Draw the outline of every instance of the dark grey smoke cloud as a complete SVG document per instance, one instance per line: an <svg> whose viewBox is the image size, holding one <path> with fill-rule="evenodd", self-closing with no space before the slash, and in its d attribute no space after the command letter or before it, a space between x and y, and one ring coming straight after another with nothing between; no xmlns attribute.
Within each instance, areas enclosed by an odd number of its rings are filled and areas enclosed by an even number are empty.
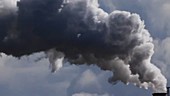
<svg viewBox="0 0 170 96"><path fill-rule="evenodd" d="M143 21L141 21L138 15L123 11L114 11L109 14L103 11L99 6L97 0L20 0L17 5L18 5L18 10L16 14L14 14L11 12L0 17L0 52L19 57L24 55L28 55L36 52L45 51L49 59L52 66L52 73L58 68L54 63L58 63L60 68L62 65L63 59L73 64L96 64L103 70L109 70L113 72L113 77L109 78L109 82L114 83L118 81L121 81L127 84L129 83L133 83L138 86L146 88L150 87L156 92L166 92L166 81L165 77L161 74L160 70L150 62L151 57L153 53L153 47L152 39L148 31L144 27Z"/></svg>

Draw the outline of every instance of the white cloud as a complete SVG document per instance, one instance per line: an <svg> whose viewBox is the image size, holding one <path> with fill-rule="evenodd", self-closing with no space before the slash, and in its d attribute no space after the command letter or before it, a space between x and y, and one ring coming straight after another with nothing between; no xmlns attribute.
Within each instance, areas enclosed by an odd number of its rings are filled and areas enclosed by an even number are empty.
<svg viewBox="0 0 170 96"><path fill-rule="evenodd" d="M161 40L156 40L154 41L155 45L155 53L153 57L153 61L158 67L159 65L159 69L160 67L162 71L166 76L168 78L170 78L169 74L170 62L170 58L169 60L170 54L170 42L169 44L170 40L170 37L165 38L167 39Z"/></svg>
<svg viewBox="0 0 170 96"><path fill-rule="evenodd" d="M111 96L107 94L98 95L100 94L93 94L87 93L81 92L83 93L78 93L71 95L74 96Z"/></svg>
<svg viewBox="0 0 170 96"><path fill-rule="evenodd" d="M0 59L0 90L5 88L8 93L1 93L1 91L0 91L0 95L5 96L31 96L29 95L36 96L44 96L48 95L52 96L55 94L61 94L61 96L67 96L66 94L66 90L70 84L70 82L75 76L74 77L75 72L79 70L78 68L75 68L75 66L67 67L63 68L63 70L60 70L59 73L54 74L50 73L50 69L49 71L48 66L49 63L47 59L44 59L36 62L34 61L36 56L36 55L41 57L42 53L38 53L31 56L26 57L22 57L20 60L11 56L7 56L4 54L2 54L2 56ZM59 80L62 78L64 80ZM70 70L71 72L71 73L69 72Z"/></svg>
<svg viewBox="0 0 170 96"><path fill-rule="evenodd" d="M114 96L121 96L127 94L130 96L139 92L139 96L143 96L144 95L149 94L148 91L145 91L134 86L133 85L127 86L121 83L117 83L119 84L113 86L113 85L109 84L107 80L112 74L111 72L105 71L107 72L102 71L97 67L96 66L92 66L82 65L80 66L65 64L64 67L59 70L55 73L50 73L50 69L48 69L49 63L47 59L42 59L39 61L35 61L37 60L36 58L40 57L44 54L42 53L37 53L30 56L26 56L19 59L3 54L1 54L0 61L0 95L3 96L48 96L46 95L52 96L56 96L60 93L60 96L77 96L81 95L98 96L113 96L113 93L115 94ZM122 92L124 93L120 93L120 90L124 91ZM133 91L136 90L135 92Z"/></svg>
<svg viewBox="0 0 170 96"><path fill-rule="evenodd" d="M90 85L93 86L97 86L95 87L100 88L100 86L98 85L100 85L98 81L95 73L94 73L90 70L86 70L86 71L82 73L78 81L77 82L78 85L81 89L81 87L85 87Z"/></svg>
<svg viewBox="0 0 170 96"><path fill-rule="evenodd" d="M97 67L84 66L77 67L79 66L65 64L64 67L59 70L55 73L50 73L50 69L48 69L49 63L50 62L46 59L42 59L38 61L37 62L37 58L41 57L45 54L41 53L38 53L28 56L21 57L20 59L16 58L12 56L8 56L2 53L1 52L0 63L0 91L0 95L5 96L31 96L29 95L36 96L47 96L45 95L56 96L58 93L62 96L69 96L73 95L67 93L68 88L75 86L76 86L75 89L78 89L80 86L85 89L90 89L93 85L94 87L92 88L97 88L101 86L100 82L104 82L107 83L107 79L106 81L102 80L103 81L98 80L99 78L103 79L104 74L108 74L107 73L99 72L99 74L95 73L91 70ZM78 80L78 81L76 85L72 84L74 80ZM101 69L97 69L98 71ZM85 69L88 68L89 67L89 69Z"/></svg>

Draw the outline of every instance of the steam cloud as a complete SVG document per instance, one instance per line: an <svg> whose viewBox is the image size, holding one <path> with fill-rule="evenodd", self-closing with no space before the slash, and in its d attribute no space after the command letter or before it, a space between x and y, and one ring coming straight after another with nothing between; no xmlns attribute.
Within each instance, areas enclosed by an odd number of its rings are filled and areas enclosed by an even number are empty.
<svg viewBox="0 0 170 96"><path fill-rule="evenodd" d="M113 77L109 78L109 82L114 84L115 82L120 81L126 84L131 83L135 84L137 86L146 88L151 87L154 92L165 92L167 80L161 73L159 69L150 62L153 51L154 46L152 40L148 31L144 27L144 23L137 14L132 14L128 12L122 11L114 11L109 14L105 12L100 8L97 0L20 0L18 3L18 7L9 4L11 6L5 6L9 3L3 3L7 0L2 0L0 3L0 52L1 52L18 57L31 54L36 52L45 51L46 55L41 58L49 57L52 69L52 72L61 67L62 67L63 60L72 64L80 65L81 64L86 64L88 65L95 64L103 70L108 70L113 72Z"/></svg>

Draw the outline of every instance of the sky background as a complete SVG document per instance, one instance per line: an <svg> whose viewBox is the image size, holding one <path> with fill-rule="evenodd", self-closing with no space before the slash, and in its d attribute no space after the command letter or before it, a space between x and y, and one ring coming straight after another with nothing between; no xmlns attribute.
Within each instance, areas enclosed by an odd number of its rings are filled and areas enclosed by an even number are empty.
<svg viewBox="0 0 170 96"><path fill-rule="evenodd" d="M102 71L96 66L91 66L83 65L79 66L71 65L68 63L64 64L63 68L62 68L55 73L50 73L49 64L49 60L45 59L35 62L35 58L39 57L44 53L39 53L33 54L29 56L25 56L19 59L11 56L8 56L2 53L0 60L0 95L3 96L62 96L151 96L151 90L147 90L142 88L139 88L131 84L125 86L122 82L117 82L117 84L113 85L107 82L108 78L113 74L108 71ZM139 14L142 20L144 20L146 27L149 31L154 40L155 48L155 52L152 58L152 62L159 67L168 80L168 85L170 82L170 77L168 69L170 68L170 37L170 11L169 13L170 7L170 0L99 0L100 6L101 8L110 13L114 10L121 10Z"/></svg>

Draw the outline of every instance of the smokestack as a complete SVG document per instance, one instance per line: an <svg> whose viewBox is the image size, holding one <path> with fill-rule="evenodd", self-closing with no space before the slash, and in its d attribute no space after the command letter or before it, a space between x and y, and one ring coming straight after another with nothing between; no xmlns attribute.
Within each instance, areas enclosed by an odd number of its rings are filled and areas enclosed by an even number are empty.
<svg viewBox="0 0 170 96"><path fill-rule="evenodd" d="M169 96L169 91L170 87L167 87L167 96Z"/></svg>
<svg viewBox="0 0 170 96"><path fill-rule="evenodd" d="M153 96L167 96L167 93L153 93Z"/></svg>
<svg viewBox="0 0 170 96"><path fill-rule="evenodd" d="M169 96L169 89L170 87L167 87L167 93L153 93L153 96Z"/></svg>

